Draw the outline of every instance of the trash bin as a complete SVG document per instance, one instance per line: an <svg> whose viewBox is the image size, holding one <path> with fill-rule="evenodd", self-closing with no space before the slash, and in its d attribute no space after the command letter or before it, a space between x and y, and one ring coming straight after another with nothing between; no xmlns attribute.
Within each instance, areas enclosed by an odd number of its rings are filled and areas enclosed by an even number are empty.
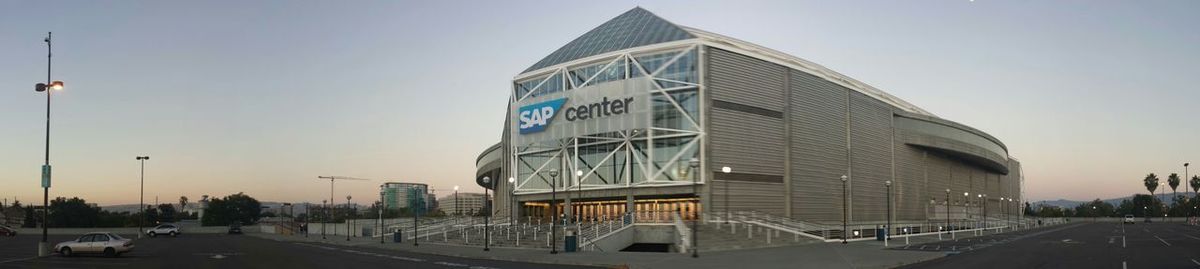
<svg viewBox="0 0 1200 269"><path fill-rule="evenodd" d="M569 231L564 240L564 251L569 253L578 251L577 250L578 243L577 238L578 238L574 231Z"/></svg>
<svg viewBox="0 0 1200 269"><path fill-rule="evenodd" d="M393 233L393 241L394 243L398 243L402 242L402 230L400 229L395 229Z"/></svg>
<svg viewBox="0 0 1200 269"><path fill-rule="evenodd" d="M877 241L884 241L887 231L886 226L877 226L875 232L875 236Z"/></svg>

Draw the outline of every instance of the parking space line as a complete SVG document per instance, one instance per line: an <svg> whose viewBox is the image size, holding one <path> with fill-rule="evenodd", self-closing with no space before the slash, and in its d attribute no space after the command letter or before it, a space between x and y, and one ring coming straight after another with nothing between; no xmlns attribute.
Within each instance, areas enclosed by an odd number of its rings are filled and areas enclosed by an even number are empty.
<svg viewBox="0 0 1200 269"><path fill-rule="evenodd" d="M1157 236L1153 236L1156 238L1161 242L1167 246L1171 246L1171 244L1167 242L1163 239Z"/></svg>
<svg viewBox="0 0 1200 269"><path fill-rule="evenodd" d="M1190 260L1195 264L1200 265L1200 262L1196 261L1198 260L1192 259Z"/></svg>
<svg viewBox="0 0 1200 269"><path fill-rule="evenodd" d="M33 259L37 258L35 255L34 257L20 258L16 259L12 259L8 260L0 261L0 264L15 262L24 261Z"/></svg>
<svg viewBox="0 0 1200 269"><path fill-rule="evenodd" d="M1186 234L1183 234L1184 236L1192 238L1198 240L1200 240L1200 238Z"/></svg>
<svg viewBox="0 0 1200 269"><path fill-rule="evenodd" d="M1125 248L1126 248L1126 237L1124 236L1122 236L1122 247Z"/></svg>

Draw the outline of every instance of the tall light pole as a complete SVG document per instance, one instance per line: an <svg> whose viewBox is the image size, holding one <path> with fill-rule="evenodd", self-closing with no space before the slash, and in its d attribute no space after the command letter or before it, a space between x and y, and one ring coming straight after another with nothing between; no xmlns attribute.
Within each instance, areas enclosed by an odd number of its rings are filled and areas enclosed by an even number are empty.
<svg viewBox="0 0 1200 269"><path fill-rule="evenodd" d="M977 196L979 199L981 204L980 204L982 216L982 225L985 229L987 225L986 212L986 199L984 194L978 194Z"/></svg>
<svg viewBox="0 0 1200 269"><path fill-rule="evenodd" d="M303 230L305 237L308 238L309 236L309 230L308 230L310 226L312 215L310 210L310 206L308 202L305 202L305 208L304 212L305 214Z"/></svg>
<svg viewBox="0 0 1200 269"><path fill-rule="evenodd" d="M352 196L348 195L346 197L347 202L346 207L346 214L347 218L345 223L347 224L347 234L346 241L350 241L351 233L351 226L349 220L351 216L350 213L351 213L350 208Z"/></svg>
<svg viewBox="0 0 1200 269"><path fill-rule="evenodd" d="M557 226L556 189L557 182L556 178L559 174L559 171L556 169L552 169L548 171L548 172L551 177L551 192L552 196L550 202L551 228L550 226L551 234L551 248L552 246L551 254L558 254L556 239L557 241L556 231Z"/></svg>
<svg viewBox="0 0 1200 269"><path fill-rule="evenodd" d="M485 195L483 200L484 206L486 210L484 218L485 222L485 230L484 251L490 251L489 245L490 235L490 217L492 209L489 203L489 188L485 186ZM494 188L494 184L492 184L491 177L486 176L481 179L484 184Z"/></svg>
<svg viewBox="0 0 1200 269"><path fill-rule="evenodd" d="M459 208L460 201L459 200L458 194L459 186L457 185L452 189L454 189L455 209L455 215L457 216L461 215L461 212Z"/></svg>
<svg viewBox="0 0 1200 269"><path fill-rule="evenodd" d="M726 176L724 192L724 202L726 214L725 222L728 223L731 217L731 214L729 204L729 182L728 176L731 172L731 168L727 166L722 167L722 171Z"/></svg>
<svg viewBox="0 0 1200 269"><path fill-rule="evenodd" d="M889 180L885 181L887 194L886 195L887 201L886 222L887 222L885 230L885 247L889 238L890 240L891 221L892 217L891 216L891 200L892 202L891 193L891 188L892 182Z"/></svg>
<svg viewBox="0 0 1200 269"><path fill-rule="evenodd" d="M322 239L327 239L326 234L326 228L329 218L330 213L326 204L329 200L322 200L322 208L326 216L324 220L323 218L322 225Z"/></svg>
<svg viewBox="0 0 1200 269"><path fill-rule="evenodd" d="M379 221L380 231L379 235L381 244L384 244L384 236L386 228L384 224L383 216L384 210L386 206L385 199L385 190L386 184L380 185L380 192L379 209L378 207L379 215Z"/></svg>
<svg viewBox="0 0 1200 269"><path fill-rule="evenodd" d="M693 194L697 199L692 207L693 211L692 230L692 258L698 258L698 224L700 220L700 213L699 209L700 201L700 197L698 191L698 184L699 172L698 170L700 163L699 159L694 157L689 160L689 166L693 172L691 176L693 180Z"/></svg>
<svg viewBox="0 0 1200 269"><path fill-rule="evenodd" d="M425 206L423 205L419 206L411 203L409 207L413 214L414 219L413 222L413 246L419 246L419 218ZM418 186L411 186L409 189L410 193L409 197L410 201L414 201L412 197L420 193Z"/></svg>
<svg viewBox="0 0 1200 269"><path fill-rule="evenodd" d="M1096 222L1097 219L1096 214L1096 206L1092 206L1093 222Z"/></svg>
<svg viewBox="0 0 1200 269"><path fill-rule="evenodd" d="M969 192L965 192L963 193L964 197L963 204L964 213L964 217L970 216L968 211L967 206L969 199ZM969 219L968 220L964 220L962 224L965 226Z"/></svg>
<svg viewBox="0 0 1200 269"><path fill-rule="evenodd" d="M52 51L52 44L51 39L52 33L49 32L44 40L47 46L47 74L46 83L39 83L35 84L35 92L46 92L46 120L45 153L44 164L42 167L42 182L43 194L42 227L42 237L38 246L39 250L38 252L39 258L50 255L47 241L48 229L48 190L51 185L51 166L49 162L50 132L50 118L51 90L59 91L63 89L64 85L62 81L51 81Z"/></svg>
<svg viewBox="0 0 1200 269"><path fill-rule="evenodd" d="M145 209L144 200L144 162L149 159L149 156L136 156L135 159L139 161L141 166L140 179L139 204L140 204L139 209L140 214L138 222L139 226L139 232L137 238L141 238L144 232L143 221L146 218L144 210Z"/></svg>
<svg viewBox="0 0 1200 269"><path fill-rule="evenodd" d="M946 195L945 205L946 211L946 225L944 230L947 232L950 230L950 208L951 204L950 199L950 193L951 191L948 187L945 191Z"/></svg>
<svg viewBox="0 0 1200 269"><path fill-rule="evenodd" d="M515 177L508 177L508 181L510 189L509 193L510 199L510 204L509 202L510 210L510 226L508 227L513 227L515 220L518 216L516 210L517 204L515 200Z"/></svg>
<svg viewBox="0 0 1200 269"><path fill-rule="evenodd" d="M842 199L843 209L843 230L842 239L843 239L842 243L847 244L848 227L847 223L848 219L847 196L847 192L846 185L849 178L845 175L841 175L840 179L842 183L843 195Z"/></svg>

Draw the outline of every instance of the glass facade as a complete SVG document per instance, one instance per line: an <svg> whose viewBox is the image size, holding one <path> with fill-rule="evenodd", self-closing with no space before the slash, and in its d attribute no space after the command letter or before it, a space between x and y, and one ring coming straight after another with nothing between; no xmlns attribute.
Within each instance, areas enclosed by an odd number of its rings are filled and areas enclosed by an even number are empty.
<svg viewBox="0 0 1200 269"><path fill-rule="evenodd" d="M570 42L531 66L523 72L528 72L578 59L620 50L654 44L693 38L694 36L677 26L668 22L641 8L635 8L608 21Z"/></svg>
<svg viewBox="0 0 1200 269"><path fill-rule="evenodd" d="M531 193L548 192L552 183L547 171L556 169L560 171L555 183L560 191L681 184L690 184L695 173L687 163L690 159L699 157L698 135L701 130L698 76L698 55L696 46L639 54L615 55L608 59L584 64L530 79L515 82L514 89L518 102L528 98L565 91L587 91L598 85L605 85L628 79L640 79L652 82L649 94L649 124L631 127L621 131L578 135L564 139L555 139L514 146L514 167L518 181L516 193Z"/></svg>

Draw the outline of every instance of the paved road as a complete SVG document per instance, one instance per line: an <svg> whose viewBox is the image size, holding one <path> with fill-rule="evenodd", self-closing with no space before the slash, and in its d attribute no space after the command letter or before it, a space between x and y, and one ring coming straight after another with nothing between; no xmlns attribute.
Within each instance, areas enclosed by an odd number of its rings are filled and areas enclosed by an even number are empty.
<svg viewBox="0 0 1200 269"><path fill-rule="evenodd" d="M959 254L907 266L902 268L1200 268L1200 228L1176 223L1142 223L1122 225L1118 223L1081 223L1014 236L977 238L974 244L969 242L959 243L954 242L930 243L941 247L956 246ZM932 246L925 246L926 251Z"/></svg>
<svg viewBox="0 0 1200 269"><path fill-rule="evenodd" d="M135 241L135 250L120 257L110 258L95 256L63 257L56 255L44 258L30 258L36 255L36 246L39 236L27 235L0 239L0 268L314 268L380 268L384 267L423 268L591 268L554 265L536 264L460 258L435 255L314 243L282 242L249 236L204 234L200 235L184 235L177 238L145 238ZM74 239L67 236L51 236L51 243Z"/></svg>

